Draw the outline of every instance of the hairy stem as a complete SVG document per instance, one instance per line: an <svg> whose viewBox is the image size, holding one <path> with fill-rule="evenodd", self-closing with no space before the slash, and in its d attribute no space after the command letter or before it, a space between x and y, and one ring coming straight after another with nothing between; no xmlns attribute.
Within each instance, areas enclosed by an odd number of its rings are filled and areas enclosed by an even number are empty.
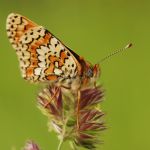
<svg viewBox="0 0 150 150"><path fill-rule="evenodd" d="M64 119L63 123L64 121L63 125L62 134L59 145L58 144L58 149L56 150L61 150L62 148L62 146L64 142L66 135L66 127L68 120L70 116L69 115L65 118L67 119ZM63 117L65 117L64 114L63 112Z"/></svg>

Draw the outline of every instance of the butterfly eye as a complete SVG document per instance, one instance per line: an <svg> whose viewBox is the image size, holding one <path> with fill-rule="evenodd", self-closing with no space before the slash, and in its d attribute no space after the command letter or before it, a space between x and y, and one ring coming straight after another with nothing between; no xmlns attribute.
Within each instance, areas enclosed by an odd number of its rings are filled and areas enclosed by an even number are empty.
<svg viewBox="0 0 150 150"><path fill-rule="evenodd" d="M93 71L90 67L87 71L86 76L89 77L93 77Z"/></svg>

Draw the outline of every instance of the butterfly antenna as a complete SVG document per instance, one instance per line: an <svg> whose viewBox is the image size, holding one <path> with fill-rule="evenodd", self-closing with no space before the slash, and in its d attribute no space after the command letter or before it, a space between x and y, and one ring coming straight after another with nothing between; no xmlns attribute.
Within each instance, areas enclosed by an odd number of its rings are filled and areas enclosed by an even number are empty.
<svg viewBox="0 0 150 150"><path fill-rule="evenodd" d="M123 48L115 51L111 53L105 57L100 60L99 63L101 63L108 59L109 58L127 49L131 47L132 45L132 43L127 44L124 48Z"/></svg>

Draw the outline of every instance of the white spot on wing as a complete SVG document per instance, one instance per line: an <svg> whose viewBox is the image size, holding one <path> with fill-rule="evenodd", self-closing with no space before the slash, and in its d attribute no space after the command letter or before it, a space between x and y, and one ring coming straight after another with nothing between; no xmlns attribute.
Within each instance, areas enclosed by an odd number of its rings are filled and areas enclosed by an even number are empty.
<svg viewBox="0 0 150 150"><path fill-rule="evenodd" d="M53 37L53 39L52 37L50 42L52 46L56 46L54 45L57 44L58 40L57 39Z"/></svg>
<svg viewBox="0 0 150 150"><path fill-rule="evenodd" d="M37 68L34 70L35 74L36 75L41 75L42 68Z"/></svg>
<svg viewBox="0 0 150 150"><path fill-rule="evenodd" d="M43 60L43 62L38 63L39 67L43 68L47 65L46 64Z"/></svg>
<svg viewBox="0 0 150 150"><path fill-rule="evenodd" d="M43 62L44 60L45 62L45 57L41 55L37 57L39 58L38 59Z"/></svg>
<svg viewBox="0 0 150 150"><path fill-rule="evenodd" d="M62 74L62 70L56 68L55 67L54 72L56 75L61 75Z"/></svg>

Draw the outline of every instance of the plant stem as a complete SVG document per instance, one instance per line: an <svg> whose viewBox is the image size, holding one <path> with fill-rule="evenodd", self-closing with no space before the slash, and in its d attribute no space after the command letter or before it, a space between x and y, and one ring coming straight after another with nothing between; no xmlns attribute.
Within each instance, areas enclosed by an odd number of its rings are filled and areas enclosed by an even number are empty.
<svg viewBox="0 0 150 150"><path fill-rule="evenodd" d="M70 140L70 145L72 150L77 150L77 148L75 144L71 141Z"/></svg>
<svg viewBox="0 0 150 150"><path fill-rule="evenodd" d="M62 146L63 143L66 135L65 136L66 132L66 125L69 118L69 116L64 120L63 131L62 129L62 134L59 145L58 144L58 149L56 150L61 150Z"/></svg>
<svg viewBox="0 0 150 150"><path fill-rule="evenodd" d="M58 149L56 150L61 150L63 142L64 142L63 139L63 137L60 141L59 146L58 144Z"/></svg>

